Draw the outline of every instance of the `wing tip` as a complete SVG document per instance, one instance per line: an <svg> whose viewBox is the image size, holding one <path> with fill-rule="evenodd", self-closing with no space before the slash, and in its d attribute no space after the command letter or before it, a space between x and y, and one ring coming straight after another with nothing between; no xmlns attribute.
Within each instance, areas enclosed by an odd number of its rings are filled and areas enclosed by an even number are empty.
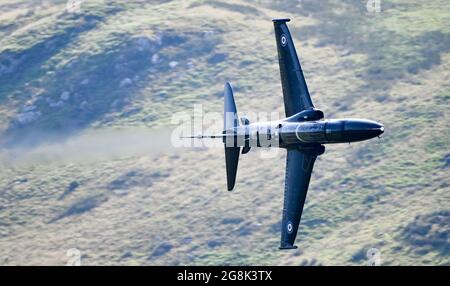
<svg viewBox="0 0 450 286"><path fill-rule="evenodd" d="M275 23L281 23L290 22L291 19L289 18L275 18L271 20Z"/></svg>
<svg viewBox="0 0 450 286"><path fill-rule="evenodd" d="M281 250L293 249L297 249L298 247L296 245L290 244L281 244L279 248Z"/></svg>

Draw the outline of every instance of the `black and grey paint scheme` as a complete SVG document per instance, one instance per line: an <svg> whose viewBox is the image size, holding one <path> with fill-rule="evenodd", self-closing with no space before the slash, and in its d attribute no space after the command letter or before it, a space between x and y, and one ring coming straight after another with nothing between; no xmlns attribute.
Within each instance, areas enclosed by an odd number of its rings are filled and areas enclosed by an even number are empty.
<svg viewBox="0 0 450 286"><path fill-rule="evenodd" d="M297 248L294 244L298 229L314 164L317 157L325 152L324 144L337 143L347 143L367 140L381 135L384 131L384 126L379 122L363 119L324 119L324 113L313 105L290 32L286 23L290 21L289 19L273 19L274 25L286 118L278 121L250 123L248 119L238 117L232 89L230 83L225 83L224 100L224 129L223 134L190 136L189 138L222 138L225 146L226 171L228 191L233 190L235 185L239 155L248 153L252 147L277 147L287 149L284 201L284 206L282 216L281 241L280 249L292 249Z"/></svg>

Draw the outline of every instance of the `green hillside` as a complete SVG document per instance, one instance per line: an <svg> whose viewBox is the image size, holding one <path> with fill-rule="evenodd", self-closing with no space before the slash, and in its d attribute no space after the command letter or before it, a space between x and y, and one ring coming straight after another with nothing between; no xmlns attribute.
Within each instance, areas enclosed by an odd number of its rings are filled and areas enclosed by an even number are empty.
<svg viewBox="0 0 450 286"><path fill-rule="evenodd" d="M450 265L450 181L449 177L450 155L450 5L445 1L381 1L381 13L368 13L365 1L261 0L203 1L129 1L85 0L77 13L67 12L66 1L45 1L0 0L0 265L67 264L67 249L76 248L81 251L83 265L367 265L366 251L372 248L380 249L382 265ZM276 111L284 113L272 18L291 17L290 27L314 103L327 117L359 117L382 121L387 130L381 139L347 145L327 146L327 152L316 160L295 251L277 251L283 198L285 154L282 149L275 158L263 158L259 149L241 157L235 192L226 192L225 166L222 148L170 148L170 135L160 129L171 124L172 113L180 112L194 113L194 104L203 104L203 112L221 112L223 105L222 91L224 82L232 82L239 114Z"/></svg>

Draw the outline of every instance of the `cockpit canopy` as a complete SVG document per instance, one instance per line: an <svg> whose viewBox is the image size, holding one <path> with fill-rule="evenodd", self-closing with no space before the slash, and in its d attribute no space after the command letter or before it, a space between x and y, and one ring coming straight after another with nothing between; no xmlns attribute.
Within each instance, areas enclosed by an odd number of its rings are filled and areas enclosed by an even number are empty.
<svg viewBox="0 0 450 286"><path fill-rule="evenodd" d="M292 116L286 119L285 121L294 122L311 121L320 120L324 118L324 114L321 110L313 108L314 109L307 109L295 114Z"/></svg>

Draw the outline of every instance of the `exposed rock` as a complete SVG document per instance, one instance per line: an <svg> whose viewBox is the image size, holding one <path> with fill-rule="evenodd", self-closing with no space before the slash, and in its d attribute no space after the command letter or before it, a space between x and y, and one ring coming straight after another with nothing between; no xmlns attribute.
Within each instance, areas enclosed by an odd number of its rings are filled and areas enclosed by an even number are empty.
<svg viewBox="0 0 450 286"><path fill-rule="evenodd" d="M20 125L26 125L35 121L36 120L41 116L41 112L37 111L28 111L30 112L21 113L17 114L15 120L16 123Z"/></svg>
<svg viewBox="0 0 450 286"><path fill-rule="evenodd" d="M143 51L150 50L152 45L151 46L151 42L148 38L144 37L141 37L137 39L136 38L135 42L137 46L139 51Z"/></svg>
<svg viewBox="0 0 450 286"><path fill-rule="evenodd" d="M68 91L64 91L61 95L61 97L60 95L61 100L66 101L70 98L70 93Z"/></svg>
<svg viewBox="0 0 450 286"><path fill-rule="evenodd" d="M142 109L139 107L125 107L121 115L123 117L129 117L135 114L138 114Z"/></svg>
<svg viewBox="0 0 450 286"><path fill-rule="evenodd" d="M169 63L169 67L172 68L176 68L174 67L178 66L179 63L176 61L172 61Z"/></svg>
<svg viewBox="0 0 450 286"><path fill-rule="evenodd" d="M32 111L36 109L36 106L32 105L27 105L22 108L22 112L24 113Z"/></svg>
<svg viewBox="0 0 450 286"><path fill-rule="evenodd" d="M121 197L128 195L129 191L128 193L128 190L114 190L113 193L118 196Z"/></svg>
<svg viewBox="0 0 450 286"><path fill-rule="evenodd" d="M83 103L82 101L79 107L81 108L79 109L86 110L88 107L88 102L87 101L83 101Z"/></svg>
<svg viewBox="0 0 450 286"><path fill-rule="evenodd" d="M203 36L206 37L210 37L214 35L216 33L212 30L207 30L203 31Z"/></svg>
<svg viewBox="0 0 450 286"><path fill-rule="evenodd" d="M154 64L157 64L159 62L160 58L158 54L154 54L151 58L151 62Z"/></svg>
<svg viewBox="0 0 450 286"><path fill-rule="evenodd" d="M121 81L119 86L122 88L128 86L132 84L132 80L130 78L126 78Z"/></svg>
<svg viewBox="0 0 450 286"><path fill-rule="evenodd" d="M111 107L114 108L116 108L120 106L121 106L122 100L120 99L116 99L111 103Z"/></svg>
<svg viewBox="0 0 450 286"><path fill-rule="evenodd" d="M352 52L349 50L344 50L340 52L340 56L343 57L351 55Z"/></svg>
<svg viewBox="0 0 450 286"><path fill-rule="evenodd" d="M155 38L157 45L160 45L158 46L162 45L162 37L163 39L162 35L156 35Z"/></svg>
<svg viewBox="0 0 450 286"><path fill-rule="evenodd" d="M64 102L60 100L58 101L54 101L54 100L50 98L46 98L46 101L50 107L55 108L59 108L63 106L64 104Z"/></svg>
<svg viewBox="0 0 450 286"><path fill-rule="evenodd" d="M26 178L20 178L14 181L15 184L20 184L28 182L28 179Z"/></svg>
<svg viewBox="0 0 450 286"><path fill-rule="evenodd" d="M51 107L60 108L64 105L64 102L60 100L61 101L58 101Z"/></svg>
<svg viewBox="0 0 450 286"><path fill-rule="evenodd" d="M5 74L9 74L15 72L17 68L22 62L24 58L23 56L19 56L12 54L6 53L4 54L0 54L0 76L4 75Z"/></svg>
<svg viewBox="0 0 450 286"><path fill-rule="evenodd" d="M115 118L113 114L106 114L103 118L103 122L105 123L112 122Z"/></svg>

